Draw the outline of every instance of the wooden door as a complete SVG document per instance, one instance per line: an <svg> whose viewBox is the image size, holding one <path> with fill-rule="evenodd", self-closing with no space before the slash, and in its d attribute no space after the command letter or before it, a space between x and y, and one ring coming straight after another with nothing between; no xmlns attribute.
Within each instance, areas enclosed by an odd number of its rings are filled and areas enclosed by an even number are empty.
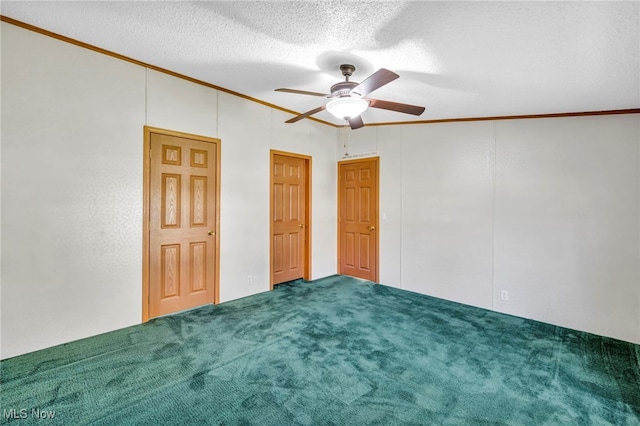
<svg viewBox="0 0 640 426"><path fill-rule="evenodd" d="M148 317L155 317L215 302L217 298L217 272L218 188L219 141L196 137L192 135L170 134L149 130L149 163L148 250L149 260L148 283Z"/></svg>
<svg viewBox="0 0 640 426"><path fill-rule="evenodd" d="M377 282L378 278L378 173L379 158L339 162L339 197L338 201L339 219L339 273Z"/></svg>
<svg viewBox="0 0 640 426"><path fill-rule="evenodd" d="M309 181L309 158L298 155L294 156L272 151L271 156L271 271L271 286L300 278L308 278L309 274L309 208L308 203Z"/></svg>

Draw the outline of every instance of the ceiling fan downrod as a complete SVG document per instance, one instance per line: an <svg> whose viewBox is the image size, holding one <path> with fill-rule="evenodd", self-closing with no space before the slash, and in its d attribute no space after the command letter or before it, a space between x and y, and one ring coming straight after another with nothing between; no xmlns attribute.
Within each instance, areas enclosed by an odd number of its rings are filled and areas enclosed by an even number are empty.
<svg viewBox="0 0 640 426"><path fill-rule="evenodd" d="M339 66L342 73L342 74L345 78L345 81L349 82L349 79L355 70L356 69L354 65L348 64L343 64Z"/></svg>
<svg viewBox="0 0 640 426"><path fill-rule="evenodd" d="M349 81L349 78L355 70L355 66L348 64L344 64L340 65L341 74L345 77L345 81L336 83L332 86L330 90L332 98L350 97L350 93L352 89L356 87L359 83Z"/></svg>

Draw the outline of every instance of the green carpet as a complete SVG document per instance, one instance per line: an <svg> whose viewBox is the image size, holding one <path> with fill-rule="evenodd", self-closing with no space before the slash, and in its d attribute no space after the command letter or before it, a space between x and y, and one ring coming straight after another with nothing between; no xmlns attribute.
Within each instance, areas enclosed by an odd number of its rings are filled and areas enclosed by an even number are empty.
<svg viewBox="0 0 640 426"><path fill-rule="evenodd" d="M402 424L459 425L640 425L640 346L480 309L340 276L334 276L315 281L284 284L269 292L214 306L210 305L140 325L2 361L1 424L122 424L177 425L181 424L260 425L398 425ZM42 415L55 410L53 420L38 420L35 409Z"/></svg>

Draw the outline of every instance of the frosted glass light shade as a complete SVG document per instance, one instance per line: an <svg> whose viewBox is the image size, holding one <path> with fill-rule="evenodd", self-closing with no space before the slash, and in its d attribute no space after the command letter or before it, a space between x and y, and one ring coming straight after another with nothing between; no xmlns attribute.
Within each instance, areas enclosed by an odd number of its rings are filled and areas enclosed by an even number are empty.
<svg viewBox="0 0 640 426"><path fill-rule="evenodd" d="M368 101L360 98L342 97L330 101L327 103L326 108L331 114L340 119L345 119L354 118L358 116L367 109L369 105Z"/></svg>

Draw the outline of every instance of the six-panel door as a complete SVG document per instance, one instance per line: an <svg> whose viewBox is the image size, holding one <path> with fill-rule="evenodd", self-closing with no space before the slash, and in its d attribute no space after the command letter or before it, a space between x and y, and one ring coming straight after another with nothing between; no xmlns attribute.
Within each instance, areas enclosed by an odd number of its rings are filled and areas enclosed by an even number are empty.
<svg viewBox="0 0 640 426"><path fill-rule="evenodd" d="M378 190L378 158L359 160L351 162L340 162L339 170L339 273L365 279L376 282L378 278L377 260L378 256L377 228Z"/></svg>
<svg viewBox="0 0 640 426"><path fill-rule="evenodd" d="M272 158L272 198L272 219L272 261L273 285L305 277L305 250L306 204L305 159L274 154Z"/></svg>
<svg viewBox="0 0 640 426"><path fill-rule="evenodd" d="M214 302L215 256L215 228L216 149L215 144L182 137L152 133L150 142L151 154L150 164L149 217L149 317L154 317Z"/></svg>

